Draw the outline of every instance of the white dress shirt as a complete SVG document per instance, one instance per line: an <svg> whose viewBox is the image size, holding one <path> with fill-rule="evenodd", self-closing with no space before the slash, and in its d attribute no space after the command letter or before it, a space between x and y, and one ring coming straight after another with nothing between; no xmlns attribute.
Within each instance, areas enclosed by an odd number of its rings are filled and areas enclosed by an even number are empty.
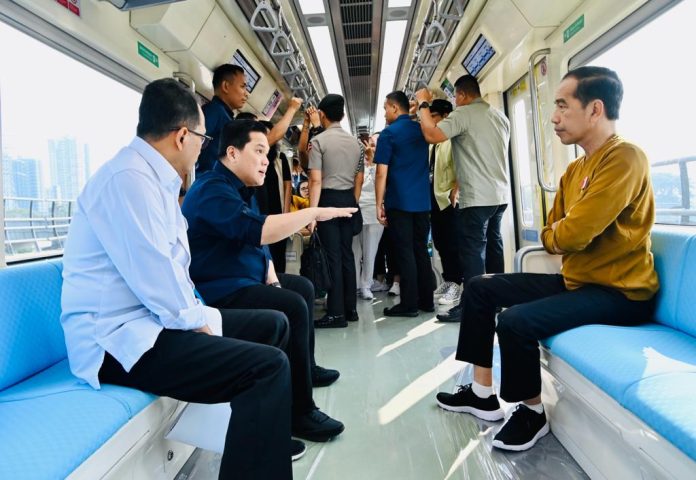
<svg viewBox="0 0 696 480"><path fill-rule="evenodd" d="M208 324L219 331L221 320L220 311L203 305L193 294L194 286L189 276L190 252L187 237L187 224L177 201L182 180L167 160L145 141L137 137L93 175L78 198L76 211L73 216L64 252L61 322L64 330L71 372L95 388L99 388L98 373L107 351L128 371L154 344L162 329L192 330Z"/></svg>

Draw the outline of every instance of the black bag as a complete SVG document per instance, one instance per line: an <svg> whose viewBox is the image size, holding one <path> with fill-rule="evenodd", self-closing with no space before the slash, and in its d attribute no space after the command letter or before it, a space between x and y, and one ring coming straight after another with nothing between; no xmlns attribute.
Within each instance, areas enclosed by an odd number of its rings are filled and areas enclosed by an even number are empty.
<svg viewBox="0 0 696 480"><path fill-rule="evenodd" d="M352 224L352 232L353 236L357 235L362 232L363 224L363 219L360 207L357 204L356 206L358 210L353 214L351 218Z"/></svg>
<svg viewBox="0 0 696 480"><path fill-rule="evenodd" d="M316 229L311 235L309 244L302 253L301 260L300 274L310 280L313 284L316 291L328 291L331 287L332 283L332 279L326 254L321 244Z"/></svg>

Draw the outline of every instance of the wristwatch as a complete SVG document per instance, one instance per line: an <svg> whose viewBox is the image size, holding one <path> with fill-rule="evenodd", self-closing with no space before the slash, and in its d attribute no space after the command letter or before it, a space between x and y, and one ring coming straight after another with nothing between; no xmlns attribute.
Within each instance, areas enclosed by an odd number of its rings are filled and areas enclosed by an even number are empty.
<svg viewBox="0 0 696 480"><path fill-rule="evenodd" d="M424 101L419 105L418 110L425 108L430 108L430 104L428 102Z"/></svg>
<svg viewBox="0 0 696 480"><path fill-rule="evenodd" d="M277 282L270 283L269 286L280 288L281 288L281 286L280 282L276 281Z"/></svg>

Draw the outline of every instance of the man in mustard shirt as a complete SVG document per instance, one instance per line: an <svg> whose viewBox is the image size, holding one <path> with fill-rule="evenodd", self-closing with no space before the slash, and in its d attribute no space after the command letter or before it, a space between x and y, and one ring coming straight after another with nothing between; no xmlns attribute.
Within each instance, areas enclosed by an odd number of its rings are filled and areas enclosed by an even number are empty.
<svg viewBox="0 0 696 480"><path fill-rule="evenodd" d="M462 317L456 359L474 364L473 384L461 386L456 394L442 393L437 394L438 405L447 410L469 413L486 420L501 420L504 415L492 387L493 334L497 333L501 356L501 376L500 395L506 402L520 402L494 439L493 447L517 451L530 449L549 429L542 403L538 340L586 324L633 325L651 320L654 310L654 298L659 286L650 249L650 231L654 222L655 208L647 157L641 149L616 135L615 126L623 93L622 84L615 72L602 67L581 67L566 74L557 90L552 124L562 143L581 146L585 153L569 165L561 180L547 224L541 235L544 247L549 253L562 255L562 275L524 273L485 275L470 279L462 299ZM498 315L497 326L495 320L496 308L508 308Z"/></svg>

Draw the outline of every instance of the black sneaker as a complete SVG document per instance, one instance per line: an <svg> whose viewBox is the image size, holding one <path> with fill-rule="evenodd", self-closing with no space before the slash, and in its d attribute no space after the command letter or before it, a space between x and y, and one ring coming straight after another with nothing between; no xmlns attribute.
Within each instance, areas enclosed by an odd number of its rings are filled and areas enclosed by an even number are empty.
<svg viewBox="0 0 696 480"><path fill-rule="evenodd" d="M500 406L497 396L494 394L484 399L476 396L471 388L471 384L460 385L457 393L453 394L441 392L436 395L438 405L445 410L462 413L469 413L484 420L491 421L497 421L504 418L504 413Z"/></svg>
<svg viewBox="0 0 696 480"><path fill-rule="evenodd" d="M338 370L331 369L327 369L317 365L311 368L311 373L312 383L314 387L324 387L332 384L339 378L340 374Z"/></svg>
<svg viewBox="0 0 696 480"><path fill-rule="evenodd" d="M347 312L345 317L347 321L351 322L355 322L359 321L359 319L358 312L355 310L351 310L353 311Z"/></svg>
<svg viewBox="0 0 696 480"><path fill-rule="evenodd" d="M493 447L505 450L516 451L524 451L534 446L537 440L549 433L549 425L546 418L545 412L539 413L532 410L523 404L518 404L514 411L495 436L492 443Z"/></svg>
<svg viewBox="0 0 696 480"><path fill-rule="evenodd" d="M409 309L402 306L402 304L398 304L389 308L385 307L383 311L384 316L393 317L417 317L419 314L417 309Z"/></svg>
<svg viewBox="0 0 696 480"><path fill-rule="evenodd" d="M461 307L458 305L449 310L443 314L437 314L436 317L440 322L453 322L451 323L457 322L457 323L461 321L461 317L462 311Z"/></svg>
<svg viewBox="0 0 696 480"><path fill-rule="evenodd" d="M315 442L325 442L339 435L344 429L344 425L340 422L331 418L316 408L299 417L294 418L292 422L292 436Z"/></svg>
<svg viewBox="0 0 696 480"><path fill-rule="evenodd" d="M305 443L299 440L291 439L291 461L295 461L299 459L304 456L307 450Z"/></svg>
<svg viewBox="0 0 696 480"><path fill-rule="evenodd" d="M343 315L332 316L327 314L319 319L314 321L314 328L343 328L347 327L347 323Z"/></svg>

